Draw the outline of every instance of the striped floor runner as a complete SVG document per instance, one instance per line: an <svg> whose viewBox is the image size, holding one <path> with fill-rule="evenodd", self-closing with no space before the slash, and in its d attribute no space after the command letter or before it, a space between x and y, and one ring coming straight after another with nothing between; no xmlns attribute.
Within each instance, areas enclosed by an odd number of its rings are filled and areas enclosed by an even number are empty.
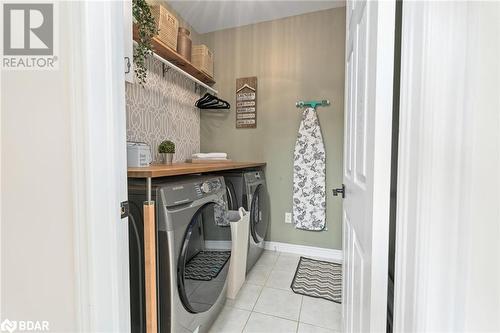
<svg viewBox="0 0 500 333"><path fill-rule="evenodd" d="M217 277L217 276L224 266L230 257L231 251L201 251L193 257L185 266L185 278L187 279L205 281L209 281Z"/></svg>
<svg viewBox="0 0 500 333"><path fill-rule="evenodd" d="M291 288L295 293L313 297L326 299L337 303L341 303L342 295L342 265L340 264L301 257L293 280L291 286Z"/></svg>

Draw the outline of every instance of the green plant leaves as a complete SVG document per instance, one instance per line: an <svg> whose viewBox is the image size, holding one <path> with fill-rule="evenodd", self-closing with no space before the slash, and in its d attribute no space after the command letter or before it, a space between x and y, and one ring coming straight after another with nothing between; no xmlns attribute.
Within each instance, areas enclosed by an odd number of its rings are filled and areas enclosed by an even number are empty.
<svg viewBox="0 0 500 333"><path fill-rule="evenodd" d="M152 51L151 39L158 34L158 30L150 8L146 1L147 0L133 0L133 6L132 11L134 19L137 25L139 38L137 42L138 44L134 51L135 74L138 79L140 84L143 85L146 83L147 72L146 65L146 57L153 52Z"/></svg>
<svg viewBox="0 0 500 333"><path fill-rule="evenodd" d="M162 141L158 148L158 152L161 153L175 153L175 145L172 141L168 140Z"/></svg>

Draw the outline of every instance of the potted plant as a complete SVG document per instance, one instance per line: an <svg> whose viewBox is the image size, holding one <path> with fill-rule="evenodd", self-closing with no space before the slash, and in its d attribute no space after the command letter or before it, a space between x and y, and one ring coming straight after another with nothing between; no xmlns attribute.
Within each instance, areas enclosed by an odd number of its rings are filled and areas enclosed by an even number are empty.
<svg viewBox="0 0 500 333"><path fill-rule="evenodd" d="M172 141L168 140L165 140L159 145L158 150L159 154L161 155L162 161L164 164L168 164L168 165L172 164L173 158L173 156L175 152L175 145Z"/></svg>
<svg viewBox="0 0 500 333"><path fill-rule="evenodd" d="M158 34L158 30L149 6L146 0L133 0L132 5L133 18L138 30L138 36L137 45L135 48L133 57L135 65L135 73L140 85L145 85L147 76L146 59L152 52L152 48L151 39Z"/></svg>

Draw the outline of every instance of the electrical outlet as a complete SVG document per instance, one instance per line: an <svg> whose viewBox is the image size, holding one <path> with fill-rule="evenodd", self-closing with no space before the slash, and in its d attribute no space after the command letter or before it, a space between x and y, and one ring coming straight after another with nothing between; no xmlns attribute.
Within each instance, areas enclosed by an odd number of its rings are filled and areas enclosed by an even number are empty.
<svg viewBox="0 0 500 333"><path fill-rule="evenodd" d="M292 223L292 214L290 212L286 212L285 215L285 223Z"/></svg>

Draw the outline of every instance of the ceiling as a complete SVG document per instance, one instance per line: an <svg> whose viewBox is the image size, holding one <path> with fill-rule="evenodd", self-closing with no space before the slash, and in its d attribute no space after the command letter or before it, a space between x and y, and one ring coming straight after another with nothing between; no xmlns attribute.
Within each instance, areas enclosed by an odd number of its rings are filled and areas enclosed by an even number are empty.
<svg viewBox="0 0 500 333"><path fill-rule="evenodd" d="M179 15L185 20L199 33L204 33L267 21L333 8L345 6L345 0L303 1L240 1L231 1L229 0L223 1L199 0L167 1Z"/></svg>

